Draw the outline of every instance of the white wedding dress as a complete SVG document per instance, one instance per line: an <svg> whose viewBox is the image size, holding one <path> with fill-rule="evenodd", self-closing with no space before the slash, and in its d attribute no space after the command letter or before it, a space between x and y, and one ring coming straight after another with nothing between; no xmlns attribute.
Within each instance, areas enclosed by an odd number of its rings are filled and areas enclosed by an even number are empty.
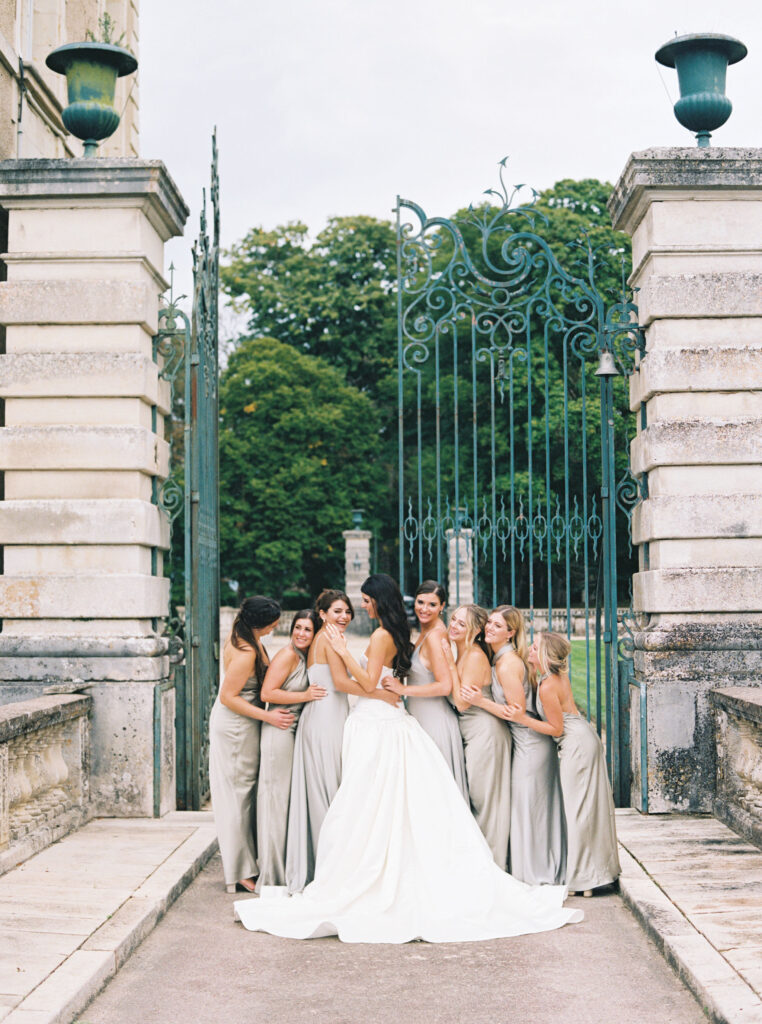
<svg viewBox="0 0 762 1024"><path fill-rule="evenodd" d="M437 745L405 710L380 701L360 698L347 720L343 733L342 782L323 822L318 845L314 881L300 893L287 897L285 887L263 887L261 897L235 901L235 915L246 928L298 939L337 935L343 942L400 943L418 939L434 942L482 940L546 931L583 919L582 911L563 908L567 890L562 886L527 886L499 868Z"/></svg>

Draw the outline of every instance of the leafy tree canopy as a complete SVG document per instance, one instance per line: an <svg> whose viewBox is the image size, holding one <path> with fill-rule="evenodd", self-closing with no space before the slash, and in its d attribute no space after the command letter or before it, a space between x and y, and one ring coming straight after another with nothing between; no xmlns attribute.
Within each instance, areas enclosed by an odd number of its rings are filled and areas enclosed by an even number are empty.
<svg viewBox="0 0 762 1024"><path fill-rule="evenodd" d="M347 383L376 394L378 384L393 375L396 362L396 309L392 291L396 274L395 233L391 223L366 216L332 218L310 245L307 226L297 221L268 231L254 227L240 244L231 249L229 264L221 268L222 285L234 301L236 308L249 314L248 328L253 336L272 336L308 354L322 357L346 372Z"/></svg>
<svg viewBox="0 0 762 1024"><path fill-rule="evenodd" d="M272 338L245 339L236 347L220 380L221 561L223 578L239 581L239 595L264 592L280 598L284 591L302 589L314 594L324 586L342 584L344 568L342 531L351 527L351 508L359 503L368 508L382 504L378 463L378 418L370 398L346 382L343 373L320 358L304 354Z"/></svg>

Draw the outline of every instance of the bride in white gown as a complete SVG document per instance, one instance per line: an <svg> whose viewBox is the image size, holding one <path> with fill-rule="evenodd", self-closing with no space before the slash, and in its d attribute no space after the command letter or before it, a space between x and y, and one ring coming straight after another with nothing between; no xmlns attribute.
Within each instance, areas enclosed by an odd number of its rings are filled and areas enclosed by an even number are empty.
<svg viewBox="0 0 762 1024"><path fill-rule="evenodd" d="M288 897L284 887L263 887L261 898L236 901L234 913L246 928L299 939L336 935L344 942L401 943L416 939L437 942L481 940L545 931L583 919L582 911L564 908L565 886L527 886L498 867L436 744L402 707L360 698L344 725L341 784L324 820L318 844L314 881L301 893ZM373 574L362 586L364 608L382 624L371 636L365 666L359 665L347 650L344 638L337 631L332 640L350 672L369 693L386 674L405 675L410 665L411 647L403 603L396 583L386 574Z"/></svg>

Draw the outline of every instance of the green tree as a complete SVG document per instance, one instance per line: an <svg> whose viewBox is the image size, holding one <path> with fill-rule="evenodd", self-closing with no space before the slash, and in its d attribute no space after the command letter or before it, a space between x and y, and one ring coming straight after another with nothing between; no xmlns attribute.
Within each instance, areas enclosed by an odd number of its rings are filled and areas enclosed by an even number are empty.
<svg viewBox="0 0 762 1024"><path fill-rule="evenodd" d="M344 374L323 359L312 357L269 337L243 340L233 352L220 381L221 562L223 578L239 581L239 595L261 592L280 597L285 590L302 589L313 594L323 586L341 584L344 571L343 530L351 527L351 508L358 504L380 507L382 476L376 458L379 444L378 419L371 399L345 381Z"/></svg>
<svg viewBox="0 0 762 1024"><path fill-rule="evenodd" d="M393 289L396 276L395 233L391 223L366 216L332 218L311 244L306 225L296 222L267 231L256 227L228 254L229 262L221 268L221 281L237 309L248 314L248 328L252 336L271 336L306 353L319 356L345 371L347 382L376 397L387 396L385 386L394 376L396 364L396 311Z"/></svg>

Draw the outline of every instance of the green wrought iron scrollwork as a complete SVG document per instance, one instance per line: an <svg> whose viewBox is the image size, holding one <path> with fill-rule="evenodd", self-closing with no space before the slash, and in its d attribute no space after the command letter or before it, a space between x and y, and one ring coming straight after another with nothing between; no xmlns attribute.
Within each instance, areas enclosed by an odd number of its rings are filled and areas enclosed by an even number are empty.
<svg viewBox="0 0 762 1024"><path fill-rule="evenodd" d="M166 305L160 308L158 320L159 328L153 343L153 358L159 365L159 379L167 382L170 390L169 413L165 420L164 434L169 446L169 473L162 483L155 487L155 502L165 515L169 526L170 554L168 573L171 593L180 568L171 559L173 528L176 518L184 508L185 496L183 477L183 452L178 452L178 439L176 435L177 385L179 375L184 380L185 356L190 344L190 321L179 305L185 296L174 297L174 265L170 265L170 294ZM165 634L170 639L169 655L173 664L181 661L184 655L183 621L171 599L170 613L165 625Z"/></svg>
<svg viewBox="0 0 762 1024"><path fill-rule="evenodd" d="M646 494L647 482L630 475L618 486L626 435L614 415L614 395L643 355L643 336L623 267L620 293L602 291L603 268L609 281L618 250L596 245L588 232L561 251L541 234L548 220L533 190L522 203L523 187L507 189L504 159L499 166L499 187L486 190L487 201L456 218L428 217L422 207L406 199L397 199L399 581L445 575L447 543L464 541L472 556L473 598L484 605L506 602L528 608L532 630L535 606L546 610L549 623L557 604L571 632L572 604L585 610L589 714L594 707L599 732L606 731L611 776L625 775L611 737L620 728L616 647L618 576L617 515L625 515L628 527L634 504ZM449 600L461 601L458 562ZM600 602L599 627L592 637L589 624Z"/></svg>

